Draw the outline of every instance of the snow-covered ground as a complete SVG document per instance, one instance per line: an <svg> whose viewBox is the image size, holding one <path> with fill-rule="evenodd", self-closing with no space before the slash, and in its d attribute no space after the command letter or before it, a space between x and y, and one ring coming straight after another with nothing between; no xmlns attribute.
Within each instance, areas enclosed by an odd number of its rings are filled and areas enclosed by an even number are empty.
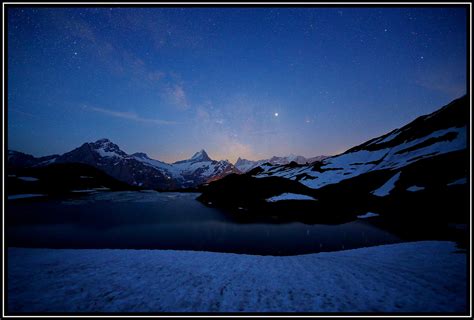
<svg viewBox="0 0 474 320"><path fill-rule="evenodd" d="M344 251L282 257L244 255L221 253L163 250L120 250L28 249L8 248L8 312L16 312L192 312L205 311L236 312L240 311L363 312L466 312L467 300L466 254L457 252L454 242L424 241L388 245Z"/></svg>

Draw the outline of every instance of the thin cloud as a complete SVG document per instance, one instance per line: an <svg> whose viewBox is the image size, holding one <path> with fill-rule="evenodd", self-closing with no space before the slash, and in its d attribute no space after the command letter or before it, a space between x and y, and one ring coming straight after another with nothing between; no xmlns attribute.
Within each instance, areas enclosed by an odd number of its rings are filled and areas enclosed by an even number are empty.
<svg viewBox="0 0 474 320"><path fill-rule="evenodd" d="M96 107L84 106L85 109L104 114L112 117L124 119L132 121L146 123L150 123L158 125L174 125L178 124L178 122L159 119L147 118L142 117L132 112L125 112L115 111L107 109L101 108Z"/></svg>

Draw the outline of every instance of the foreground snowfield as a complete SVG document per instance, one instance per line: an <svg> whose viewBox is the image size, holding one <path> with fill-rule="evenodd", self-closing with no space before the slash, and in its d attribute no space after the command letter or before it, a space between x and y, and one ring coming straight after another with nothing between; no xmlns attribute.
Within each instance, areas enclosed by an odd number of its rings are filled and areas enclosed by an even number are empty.
<svg viewBox="0 0 474 320"><path fill-rule="evenodd" d="M466 312L467 259L465 253L460 253L453 242L435 241L424 241L388 245L344 251L284 257L258 256L204 252L161 250L120 250L28 249L8 248L8 312L187 312L236 312L240 311L289 312Z"/></svg>

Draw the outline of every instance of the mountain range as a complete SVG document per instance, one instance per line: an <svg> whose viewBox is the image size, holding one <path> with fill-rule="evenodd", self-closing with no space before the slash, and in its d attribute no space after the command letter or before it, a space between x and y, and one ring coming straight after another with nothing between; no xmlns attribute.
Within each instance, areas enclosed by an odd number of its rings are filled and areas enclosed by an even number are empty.
<svg viewBox="0 0 474 320"><path fill-rule="evenodd" d="M164 190L191 188L219 179L231 173L243 173L265 163L274 164L287 164L293 161L300 163L306 163L322 157L307 159L301 156L275 157L266 160L254 161L239 159L235 165L226 160L212 160L204 149L197 152L189 159L168 163L150 158L146 153L139 153L127 154L119 146L108 139L101 139L94 142L88 142L69 152L59 155L52 155L38 158L18 151L9 150L8 159L8 166L11 170L17 168L36 168L48 166L53 164L72 163L86 164L103 171L115 179L137 187Z"/></svg>
<svg viewBox="0 0 474 320"><path fill-rule="evenodd" d="M219 178L231 173L240 173L231 163L226 160L217 161L210 158L204 149L198 152L189 159L175 162L171 164L150 158L146 153L127 154L114 143L107 139L101 139L94 142L85 143L79 147L67 153L38 158L17 151L9 150L8 161L9 168L42 167L54 164L69 163L76 163L85 164L101 170L118 180L137 187L165 190L193 187Z"/></svg>
<svg viewBox="0 0 474 320"><path fill-rule="evenodd" d="M275 157L257 161L253 161L239 158L234 165L227 160L213 161L204 149L197 152L189 159L168 163L153 159L144 153L127 154L107 138L86 143L68 153L37 158L20 152L9 150L7 166L9 177L19 169L49 168L50 173L57 165L70 164L68 168L58 167L72 174L76 169L70 165L81 164L100 170L115 180L101 178L97 180L95 187L105 187L103 181L108 181L109 185L124 188L120 183L125 183L131 187L161 190L174 190L199 187L202 194L199 198L202 202L224 207L253 209L262 213L281 211L286 205L289 211L295 212L295 202L305 203L299 212L316 211L321 212L317 217L322 218L325 208L340 208L341 220L355 217L354 215L395 197L398 201L392 204L392 210L414 195L418 199L428 196L445 200L447 196L454 197L451 190L467 183L469 157L467 147L467 136L469 124L469 99L465 96L432 113L418 118L406 125L354 147L341 154L328 157L323 156L308 159L301 156ZM291 201L293 197L319 199L310 203L306 201ZM389 192L379 197L377 190L385 185ZM273 197L284 201L267 201ZM29 170L32 178L37 172ZM436 210L445 207L441 202ZM289 196L284 193L297 195Z"/></svg>

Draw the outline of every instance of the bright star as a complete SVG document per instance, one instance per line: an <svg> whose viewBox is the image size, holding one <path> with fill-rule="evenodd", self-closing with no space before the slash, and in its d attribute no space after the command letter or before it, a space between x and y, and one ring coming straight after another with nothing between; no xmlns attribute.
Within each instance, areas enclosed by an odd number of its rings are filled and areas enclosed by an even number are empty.
<svg viewBox="0 0 474 320"><path fill-rule="evenodd" d="M275 115L273 116L278 117L279 114L277 112L273 114Z"/></svg>

